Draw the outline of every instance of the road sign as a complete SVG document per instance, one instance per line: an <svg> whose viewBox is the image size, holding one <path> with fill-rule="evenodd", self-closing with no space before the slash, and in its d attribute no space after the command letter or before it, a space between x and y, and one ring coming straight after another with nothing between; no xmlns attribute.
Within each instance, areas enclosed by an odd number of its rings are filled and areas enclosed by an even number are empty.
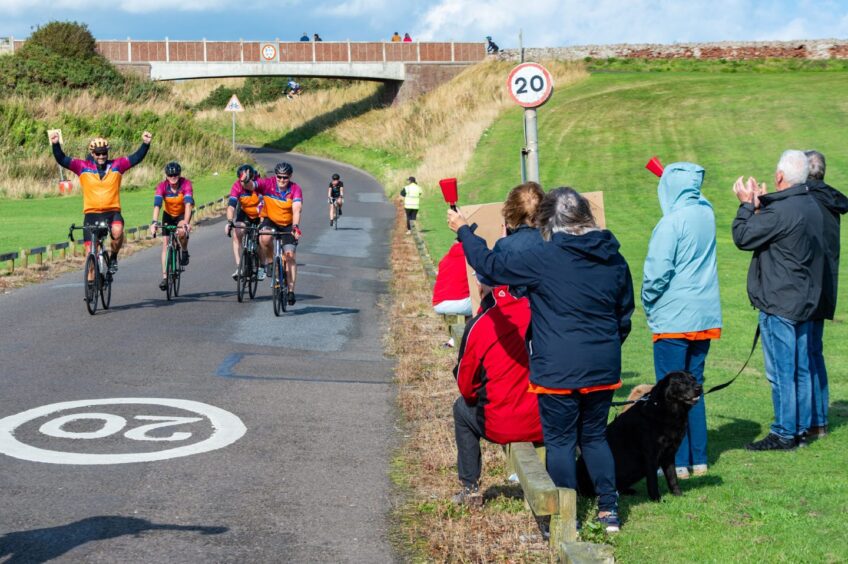
<svg viewBox="0 0 848 564"><path fill-rule="evenodd" d="M225 107L224 111L233 112L243 112L244 109L236 94L233 94Z"/></svg>
<svg viewBox="0 0 848 564"><path fill-rule="evenodd" d="M262 62L276 62L278 57L278 53L277 46L273 43L264 43L260 45L260 50L261 58Z"/></svg>
<svg viewBox="0 0 848 564"><path fill-rule="evenodd" d="M507 81L508 91L515 102L524 108L535 108L545 103L552 94L553 86L553 80L549 72L541 65L537 63L522 63L514 68L510 73Z"/></svg>
<svg viewBox="0 0 848 564"><path fill-rule="evenodd" d="M109 398L62 402L39 407L0 419L0 453L24 460L54 464L93 465L157 461L212 451L232 444L245 434L247 428L236 415L208 404L187 400L159 398ZM170 448L154 448L157 444ZM99 411L91 410L96 405Z"/></svg>

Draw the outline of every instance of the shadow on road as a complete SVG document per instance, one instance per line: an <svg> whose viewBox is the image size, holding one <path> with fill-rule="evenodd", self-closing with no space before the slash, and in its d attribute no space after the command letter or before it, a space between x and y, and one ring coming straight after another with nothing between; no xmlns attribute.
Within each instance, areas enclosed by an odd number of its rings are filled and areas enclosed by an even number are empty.
<svg viewBox="0 0 848 564"><path fill-rule="evenodd" d="M207 302L236 300L236 290L230 291L220 291L182 294L168 301L163 293L161 297L147 299L143 301L130 304L125 304L111 307L108 311L120 311L145 308L153 308L166 307L179 304L181 302L197 302L202 301Z"/></svg>
<svg viewBox="0 0 848 564"><path fill-rule="evenodd" d="M162 524L157 524L145 519L119 516L97 516L84 519L68 524L54 527L7 533L0 537L0 559L7 558L5 564L31 564L47 562L63 555L75 548L89 542L105 540L127 535L138 536L149 531L174 531L195 532L205 535L221 534L228 531L228 527L212 526L197 526Z"/></svg>

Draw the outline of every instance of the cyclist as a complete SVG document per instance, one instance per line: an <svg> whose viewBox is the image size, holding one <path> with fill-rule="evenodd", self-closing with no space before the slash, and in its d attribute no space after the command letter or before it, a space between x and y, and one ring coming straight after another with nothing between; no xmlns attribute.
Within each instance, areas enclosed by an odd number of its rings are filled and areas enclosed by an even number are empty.
<svg viewBox="0 0 848 564"><path fill-rule="evenodd" d="M230 191L227 212L227 222L225 226L225 234L230 235L232 227L258 226L261 220L260 215L263 199L262 191L257 188L256 180L259 174L251 165L243 164L236 170L237 178ZM238 279L238 265L241 253L244 229L235 229L232 246L236 264L236 271L232 274L233 279ZM265 277L265 271L260 268L257 278L262 281ZM239 207L237 215L235 209ZM260 247L260 261L262 251Z"/></svg>
<svg viewBox="0 0 848 564"><path fill-rule="evenodd" d="M148 152L153 135L146 130L142 135L142 143L135 153L128 156L109 160L109 142L104 138L98 137L91 140L88 147L90 156L85 160L73 158L65 155L61 147L58 134L54 133L49 136L54 157L58 164L78 175L83 195L84 226L94 225L103 221L109 225L111 237L111 250L109 264L109 272L113 274L118 270L117 256L124 242L123 218L121 214L120 193L123 174L143 160Z"/></svg>
<svg viewBox="0 0 848 564"><path fill-rule="evenodd" d="M289 99L291 99L296 96L299 96L302 92L302 86L292 78L290 78L287 84L288 90L287 94L286 94Z"/></svg>
<svg viewBox="0 0 848 564"><path fill-rule="evenodd" d="M333 205L337 200L338 206L338 214L342 216L342 208L344 200L344 183L340 180L340 176L338 173L334 173L331 178L328 189L329 216L331 227L333 224Z"/></svg>
<svg viewBox="0 0 848 564"><path fill-rule="evenodd" d="M181 175L181 167L178 162L172 161L165 165L164 170L166 179L156 186L154 199L153 216L150 227L151 236L155 234L157 228L160 209L163 209L162 216L162 226L175 226L182 228L176 232L182 248L180 263L184 267L189 264L188 241L188 234L191 228L190 221L194 204L193 195L193 189L191 181ZM166 265L167 249L169 242L169 235L163 233L162 258L162 280L158 286L164 292L167 288Z"/></svg>
<svg viewBox="0 0 848 564"><path fill-rule="evenodd" d="M299 224L302 206L302 191L299 185L291 181L293 168L288 162L279 162L274 169L275 177L263 178L255 182L264 195L264 204L260 213L263 219L260 225L260 248L264 257L266 274L270 274L273 255L273 237L269 234L262 235L272 229L286 233L283 239L283 250L285 254L285 266L289 288L288 305L295 305L296 259L296 245L301 236Z"/></svg>

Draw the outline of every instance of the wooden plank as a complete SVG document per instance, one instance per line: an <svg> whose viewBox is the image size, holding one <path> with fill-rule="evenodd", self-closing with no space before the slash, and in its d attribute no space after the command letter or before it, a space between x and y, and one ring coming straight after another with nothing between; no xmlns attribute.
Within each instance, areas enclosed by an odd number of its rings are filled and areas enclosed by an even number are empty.
<svg viewBox="0 0 848 564"><path fill-rule="evenodd" d="M554 515L558 513L559 507L559 492L541 462L532 443L513 443L510 448L510 462L518 477L524 492L525 498L535 515Z"/></svg>
<svg viewBox="0 0 848 564"><path fill-rule="evenodd" d="M597 544L585 542L574 542L572 543L560 543L558 551L559 561L564 564L615 564L613 547L605 544Z"/></svg>

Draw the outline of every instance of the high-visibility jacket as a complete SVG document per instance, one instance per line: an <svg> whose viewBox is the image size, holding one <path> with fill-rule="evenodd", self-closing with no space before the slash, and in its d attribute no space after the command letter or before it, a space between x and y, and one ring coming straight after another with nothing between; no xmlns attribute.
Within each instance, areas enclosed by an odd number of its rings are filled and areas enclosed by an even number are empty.
<svg viewBox="0 0 848 564"><path fill-rule="evenodd" d="M404 209L419 209L420 202L420 198L422 191L421 187L415 183L411 183L404 187L405 192L406 194L404 198Z"/></svg>

